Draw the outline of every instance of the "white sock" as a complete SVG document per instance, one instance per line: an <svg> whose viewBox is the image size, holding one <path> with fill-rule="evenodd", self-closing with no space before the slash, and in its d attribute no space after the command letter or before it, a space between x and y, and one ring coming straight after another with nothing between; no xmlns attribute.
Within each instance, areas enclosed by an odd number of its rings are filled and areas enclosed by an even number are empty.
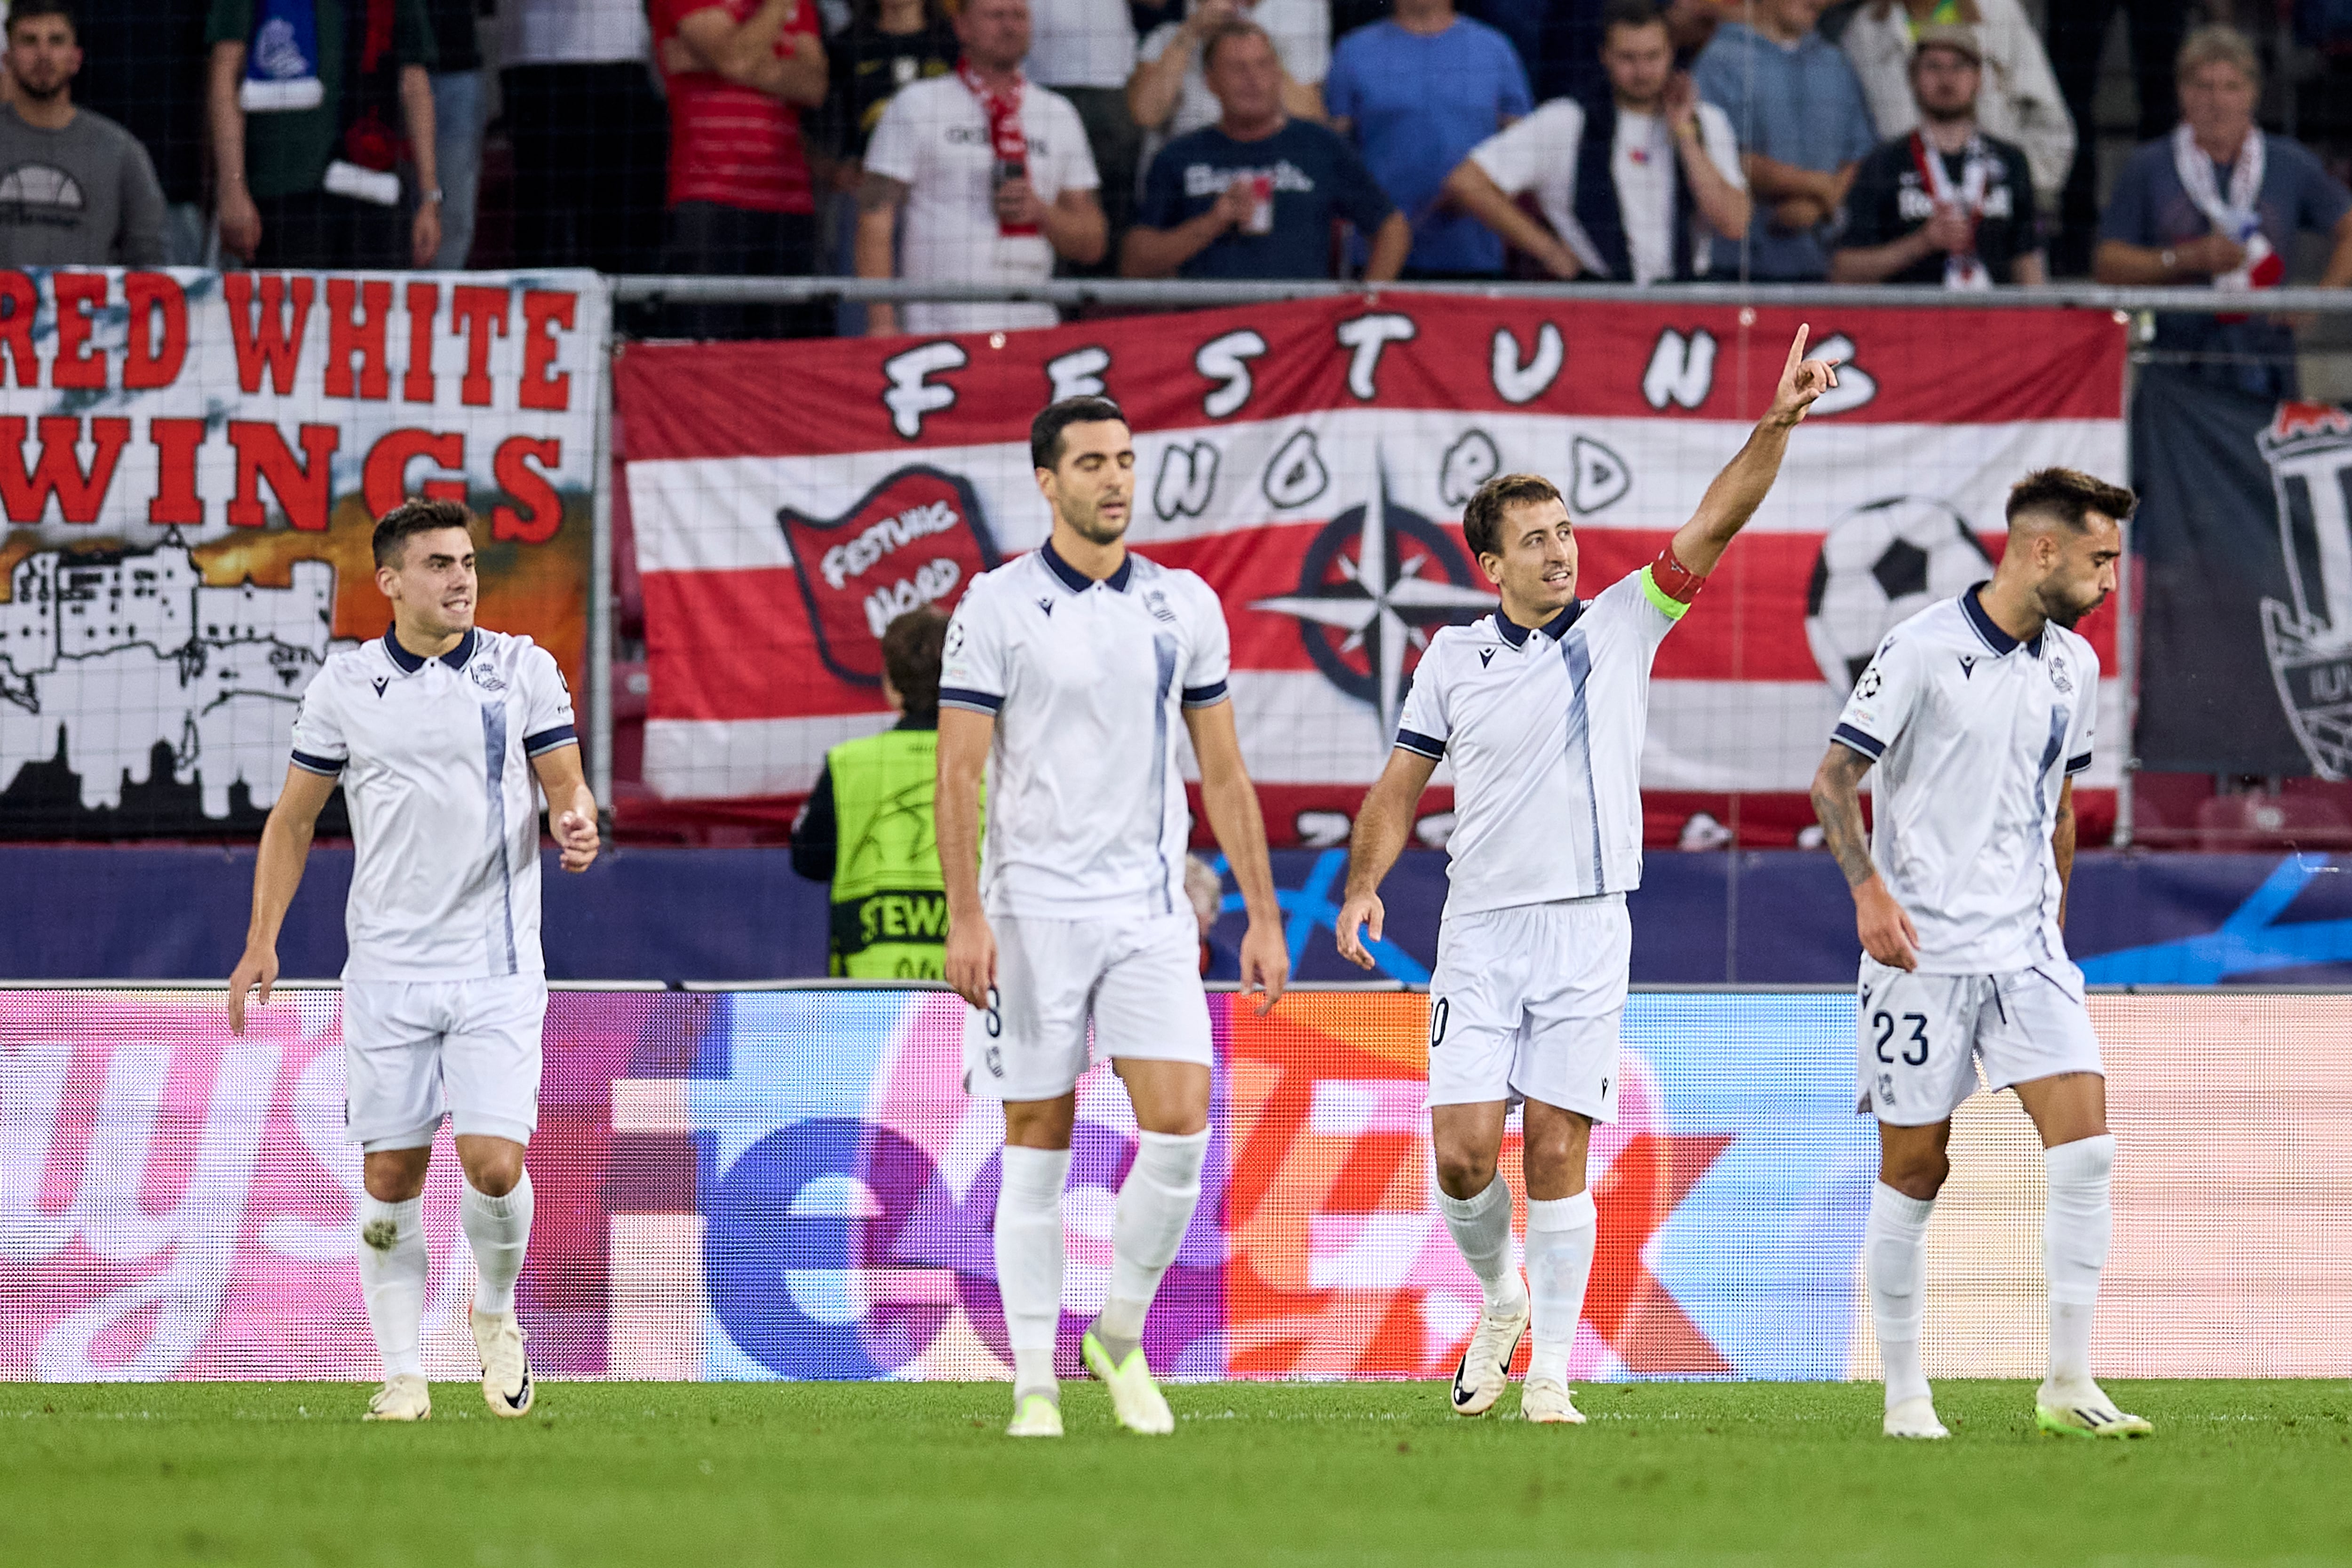
<svg viewBox="0 0 2352 1568"><path fill-rule="evenodd" d="M1527 1300L1525 1286L1512 1259L1510 1226L1511 1200L1509 1190L1498 1173L1485 1190L1471 1199L1455 1199L1440 1189L1436 1195L1455 1246L1480 1282L1486 1304L1491 1308L1513 1308Z"/></svg>
<svg viewBox="0 0 2352 1568"><path fill-rule="evenodd" d="M1874 1326L1883 1363L1886 1407L1929 1394L1921 1352L1924 1282L1924 1241L1935 1200L1912 1198L1880 1182L1874 1184L1865 1233L1865 1267Z"/></svg>
<svg viewBox="0 0 2352 1568"><path fill-rule="evenodd" d="M387 1380L403 1373L423 1375L420 1345L422 1310L426 1291L429 1260L421 1222L421 1198L386 1204L363 1193L355 1205L358 1235L357 1258L366 1310Z"/></svg>
<svg viewBox="0 0 2352 1568"><path fill-rule="evenodd" d="M1065 1237L1061 1201L1072 1156L1069 1150L1045 1150L1007 1145L1003 1151L1001 1186L992 1231L996 1274L1009 1339L1015 1359L1015 1398L1036 1393L1057 1398L1054 1355L1065 1268Z"/></svg>
<svg viewBox="0 0 2352 1568"><path fill-rule="evenodd" d="M461 1199L461 1223L478 1268L474 1307L483 1313L512 1314L515 1289L523 1263L533 1215L533 1188L526 1169L515 1187L503 1196L488 1197L466 1182Z"/></svg>
<svg viewBox="0 0 2352 1568"><path fill-rule="evenodd" d="M1162 1277L1178 1252L1200 1199L1202 1171L1211 1134L1205 1128L1193 1135L1173 1135L1140 1131L1137 1156L1118 1193L1115 1210L1112 1277L1105 1307L1097 1321L1097 1331L1115 1363L1121 1363L1140 1341L1145 1318Z"/></svg>
<svg viewBox="0 0 2352 1568"><path fill-rule="evenodd" d="M1528 1283L1532 1298L1532 1351L1527 1375L1529 1382L1544 1377L1563 1385L1593 1259L1597 1235L1597 1210L1588 1189L1560 1199L1529 1201L1526 1255Z"/></svg>
<svg viewBox="0 0 2352 1568"><path fill-rule="evenodd" d="M2044 1236L2044 1260L2049 1296L2050 1348L2049 1384L2063 1385L2088 1382L2092 1317L2112 1239L2111 1177L2116 1141L2109 1133L2045 1149L2047 1189Z"/></svg>

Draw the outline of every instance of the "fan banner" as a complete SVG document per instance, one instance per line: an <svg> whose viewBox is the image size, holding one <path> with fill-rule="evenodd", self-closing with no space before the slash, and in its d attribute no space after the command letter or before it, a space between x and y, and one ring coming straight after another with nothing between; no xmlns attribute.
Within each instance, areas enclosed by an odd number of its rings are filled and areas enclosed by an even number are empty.
<svg viewBox="0 0 2352 1568"><path fill-rule="evenodd" d="M0 837L255 833L285 778L295 702L331 651L385 632L391 614L375 583L370 537L375 519L411 494L466 501L478 516L481 622L547 646L579 689L585 668L597 428L609 312L605 287L593 272L394 275L57 269L0 272Z"/></svg>
<svg viewBox="0 0 2352 1568"><path fill-rule="evenodd" d="M1457 527L1463 502L1493 474L1532 469L1558 482L1579 525L1585 595L1654 559L1767 407L1801 317L1789 310L1387 294L1091 322L1037 331L781 344L630 344L614 371L650 676L643 782L667 803L788 804L812 788L829 746L887 726L875 642L894 616L923 603L951 606L974 573L1042 543L1051 524L1025 446L1031 416L1059 396L1108 394L1129 415L1138 457L1130 543L1160 563L1196 571L1221 595L1233 635L1235 719L1276 842L1335 842L1389 752L1402 697L1431 634L1496 605ZM1643 773L1652 842L1669 842L1738 808L1748 841L1790 843L1811 818L1805 794L1847 689L1887 628L1988 575L2000 548L2006 490L2027 470L2058 463L2122 479L2125 328L2105 312L1887 309L1812 312L1811 353L1841 361L1840 382L1795 436L1780 481L1657 659ZM2083 810L2091 834L2109 809L2122 746L2097 752ZM2105 663L2102 712L2120 715L2111 610L2083 624ZM1423 837L1443 841L1451 775L1442 767L1423 805Z"/></svg>

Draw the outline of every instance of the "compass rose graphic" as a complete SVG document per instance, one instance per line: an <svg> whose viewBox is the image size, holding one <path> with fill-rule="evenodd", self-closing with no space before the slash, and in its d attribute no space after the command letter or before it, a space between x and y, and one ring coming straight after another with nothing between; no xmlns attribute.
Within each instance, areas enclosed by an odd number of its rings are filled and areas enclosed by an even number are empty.
<svg viewBox="0 0 2352 1568"><path fill-rule="evenodd" d="M1373 706L1384 734L1394 729L1408 674L1436 626L1466 623L1497 604L1492 589L1475 582L1460 549L1438 525L1391 500L1384 467L1373 495L1362 505L1341 512L1322 531L1307 552L1297 593L1254 601L1251 607L1297 617L1307 652L1318 669L1341 690Z"/></svg>

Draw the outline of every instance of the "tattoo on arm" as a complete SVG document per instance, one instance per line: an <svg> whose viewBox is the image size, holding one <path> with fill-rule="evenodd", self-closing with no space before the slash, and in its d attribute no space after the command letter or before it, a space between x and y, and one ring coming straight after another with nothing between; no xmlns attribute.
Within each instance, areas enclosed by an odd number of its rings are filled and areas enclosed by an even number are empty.
<svg viewBox="0 0 2352 1568"><path fill-rule="evenodd" d="M856 203L859 212L864 213L896 208L903 203L908 192L907 184L891 177L867 171L864 175L856 195Z"/></svg>
<svg viewBox="0 0 2352 1568"><path fill-rule="evenodd" d="M1859 887L1875 875L1859 800L1859 783L1873 764L1870 760L1843 744L1832 744L1813 782L1811 797L1828 846L1851 886Z"/></svg>

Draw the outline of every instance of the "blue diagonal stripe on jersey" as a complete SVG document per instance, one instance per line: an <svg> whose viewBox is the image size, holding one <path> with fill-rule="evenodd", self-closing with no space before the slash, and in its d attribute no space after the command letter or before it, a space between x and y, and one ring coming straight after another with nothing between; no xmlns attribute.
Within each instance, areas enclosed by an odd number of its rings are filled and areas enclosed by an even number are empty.
<svg viewBox="0 0 2352 1568"><path fill-rule="evenodd" d="M1160 865L1164 913L1173 913L1173 892L1166 850L1166 799L1170 746L1169 700L1176 689L1178 647L1173 637L1164 633L1154 633L1153 643L1156 666L1154 721L1153 778L1158 812L1154 821L1155 842Z"/></svg>
<svg viewBox="0 0 2352 1568"><path fill-rule="evenodd" d="M1598 894L1604 887L1602 842L1598 816L1597 786L1591 750L1590 721L1587 685L1591 673L1591 655L1583 629L1571 626L1562 637L1559 647L1571 681L1572 694L1568 720L1566 747L1570 775L1573 779L1580 768L1585 784L1586 802L1590 813L1592 866L1591 893Z"/></svg>
<svg viewBox="0 0 2352 1568"><path fill-rule="evenodd" d="M487 812L491 849L501 885L507 974L520 973L512 907L512 875L509 847L507 838L506 805L503 785L508 747L508 720L504 702L492 702L480 709L485 746Z"/></svg>

